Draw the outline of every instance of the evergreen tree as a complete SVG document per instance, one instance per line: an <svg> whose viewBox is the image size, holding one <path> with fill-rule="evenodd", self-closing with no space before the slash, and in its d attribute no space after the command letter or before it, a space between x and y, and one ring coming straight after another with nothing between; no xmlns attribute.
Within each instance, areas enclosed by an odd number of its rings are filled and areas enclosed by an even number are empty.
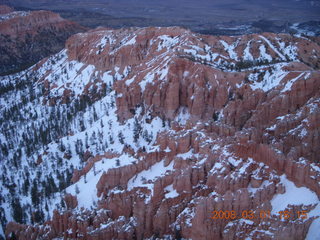
<svg viewBox="0 0 320 240"><path fill-rule="evenodd" d="M124 137L122 131L119 131L118 135L119 141L121 144L124 144Z"/></svg>
<svg viewBox="0 0 320 240"><path fill-rule="evenodd" d="M23 210L21 206L20 202L18 198L17 198L13 200L12 201L13 217L15 221L19 223L23 223Z"/></svg>
<svg viewBox="0 0 320 240"><path fill-rule="evenodd" d="M23 193L26 197L28 195L30 183L29 181L29 177L28 174L24 180L23 189Z"/></svg>
<svg viewBox="0 0 320 240"><path fill-rule="evenodd" d="M42 209L40 208L41 209L37 209L33 214L34 218L34 222L36 223L40 223L43 222L44 218L44 214Z"/></svg>
<svg viewBox="0 0 320 240"><path fill-rule="evenodd" d="M138 140L140 136L140 131L141 133L142 128L140 124L141 123L139 123L137 118L135 118L133 133L134 140L135 144Z"/></svg>
<svg viewBox="0 0 320 240"><path fill-rule="evenodd" d="M31 197L32 203L36 206L38 205L40 201L39 200L39 196L37 184L36 180L34 180L33 183L31 190Z"/></svg>

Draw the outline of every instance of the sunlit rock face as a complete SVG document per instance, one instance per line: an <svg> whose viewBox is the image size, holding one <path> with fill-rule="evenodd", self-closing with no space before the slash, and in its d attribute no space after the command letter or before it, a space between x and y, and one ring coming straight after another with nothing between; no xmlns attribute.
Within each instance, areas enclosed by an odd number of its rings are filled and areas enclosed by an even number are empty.
<svg viewBox="0 0 320 240"><path fill-rule="evenodd" d="M1 187L3 194L1 206L10 209L12 199L24 199L14 203L24 207L25 217L4 210L7 225L3 230L7 237L14 233L19 239L59 238L84 239L239 239L316 239L320 225L319 220L320 173L319 154L320 105L319 38L305 38L281 34L250 35L233 37L200 35L181 28L138 28L114 30L101 28L74 35L68 39L65 49L23 72L1 78L1 157L7 173ZM235 217L225 215L215 220L215 211L234 211ZM282 211L290 212L290 218L284 218ZM9 193L13 183L17 193ZM304 219L302 210L309 213ZM10 176L20 176L18 181Z"/></svg>

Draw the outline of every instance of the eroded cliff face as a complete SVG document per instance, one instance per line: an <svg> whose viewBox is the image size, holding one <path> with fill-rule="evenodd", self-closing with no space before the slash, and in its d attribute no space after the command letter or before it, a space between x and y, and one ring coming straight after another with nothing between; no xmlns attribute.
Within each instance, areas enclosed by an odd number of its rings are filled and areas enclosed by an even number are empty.
<svg viewBox="0 0 320 240"><path fill-rule="evenodd" d="M1 42L0 47L1 58L0 63L0 75L14 71L20 71L37 62L43 58L60 51L64 46L66 39L72 35L79 32L85 31L86 29L75 23L63 19L57 14L47 11L15 11L7 6L1 4L0 9L0 38Z"/></svg>
<svg viewBox="0 0 320 240"><path fill-rule="evenodd" d="M10 7L5 5L0 5L0 14L6 14L14 11L15 10Z"/></svg>
<svg viewBox="0 0 320 240"><path fill-rule="evenodd" d="M11 76L11 81L27 81L19 79L25 74L34 79L32 84L40 89L35 95L38 112L48 111L64 115L71 114L69 122L62 120L67 129L59 132L59 141L48 143L45 149L32 149L35 159L42 159L35 168L51 173L46 164L56 164L53 155L65 162L64 169L74 167L72 182L65 190L66 196L61 196L65 207L55 207L60 201L59 197L48 200L49 208L47 221L40 225L25 225L9 222L5 231L7 237L13 232L21 239L53 238L62 237L66 239L216 239L315 239L319 225L320 170L319 157L320 103L319 38L304 38L282 34L268 34L233 37L198 35L184 29L172 27L166 28L98 29L75 35L68 39L65 50L54 56L42 61L24 73ZM214 211L235 211L237 218L212 219ZM290 211L290 218L284 218L279 211ZM301 211L308 211L308 217L301 219ZM61 144L69 144L68 150L62 148ZM12 94L8 90L6 100ZM270 211L270 217L263 216Z"/></svg>

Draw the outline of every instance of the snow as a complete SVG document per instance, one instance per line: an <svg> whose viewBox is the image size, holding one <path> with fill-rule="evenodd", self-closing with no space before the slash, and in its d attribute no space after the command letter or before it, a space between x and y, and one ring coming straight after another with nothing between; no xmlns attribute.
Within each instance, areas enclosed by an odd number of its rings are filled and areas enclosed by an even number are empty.
<svg viewBox="0 0 320 240"><path fill-rule="evenodd" d="M184 215L185 219L185 223L188 227L192 227L192 220L194 219L195 215L195 209L193 208L187 207L178 215L177 220L180 220Z"/></svg>
<svg viewBox="0 0 320 240"><path fill-rule="evenodd" d="M260 55L260 59L265 59L270 62L272 61L272 57L268 54L267 54L266 50L265 45L260 45L259 47Z"/></svg>
<svg viewBox="0 0 320 240"><path fill-rule="evenodd" d="M271 74L269 71L266 71L262 81L260 82L257 81L257 74L250 74L249 76L249 80L252 81L253 79L254 83L250 84L250 86L252 89L253 90L257 90L259 89L265 92L269 91L270 90L279 85L279 84L285 77L285 76L289 73L284 71L283 72L282 67L286 65L282 63L276 65L275 64Z"/></svg>
<svg viewBox="0 0 320 240"><path fill-rule="evenodd" d="M265 129L269 131L274 131L276 129L277 125L275 124L273 125L268 128Z"/></svg>
<svg viewBox="0 0 320 240"><path fill-rule="evenodd" d="M316 194L309 189L305 187L296 187L294 183L287 179L285 175L280 176L281 182L285 187L286 191L284 194L279 194L275 196L274 197L271 201L272 209L271 213L276 215L279 211L284 210L289 206L287 205L307 205L318 204L319 200Z"/></svg>
<svg viewBox="0 0 320 240"><path fill-rule="evenodd" d="M187 108L180 108L179 112L175 118L175 121L180 124L183 125L185 125L188 121L190 119L190 115Z"/></svg>
<svg viewBox="0 0 320 240"><path fill-rule="evenodd" d="M102 81L106 83L107 84L113 84L113 76L111 75L111 71L110 71L103 73L102 77Z"/></svg>
<svg viewBox="0 0 320 240"><path fill-rule="evenodd" d="M139 84L141 88L141 89L143 93L147 84L148 83L152 84L154 79L154 73L150 72L149 72Z"/></svg>
<svg viewBox="0 0 320 240"><path fill-rule="evenodd" d="M148 188L151 192L151 195L153 195L153 182L158 178L161 176L165 175L167 171L173 171L173 166L174 162L173 161L167 166L164 165L165 161L163 160L159 162L158 162L153 165L147 170L145 170L141 172L134 177L129 180L127 186L128 191L129 191L136 187L144 187Z"/></svg>
<svg viewBox="0 0 320 240"><path fill-rule="evenodd" d="M304 128L302 128L299 134L299 137L303 138L304 137L308 135L308 131Z"/></svg>
<svg viewBox="0 0 320 240"><path fill-rule="evenodd" d="M240 164L241 161L236 160L236 159L231 156L229 157L227 158L229 159L227 159L230 164L236 167Z"/></svg>
<svg viewBox="0 0 320 240"><path fill-rule="evenodd" d="M127 80L126 81L125 83L128 87L133 81L134 83L135 78L136 77L133 77L131 78Z"/></svg>
<svg viewBox="0 0 320 240"><path fill-rule="evenodd" d="M287 45L289 46L285 47L285 42L279 42L280 48L281 50L285 55L286 56L291 60L295 60L297 57L297 47L293 45Z"/></svg>
<svg viewBox="0 0 320 240"><path fill-rule="evenodd" d="M223 166L220 162L216 162L215 164L210 171L210 173L215 173L217 171L222 169L223 167Z"/></svg>
<svg viewBox="0 0 320 240"><path fill-rule="evenodd" d="M84 176L82 176L78 182L70 186L66 190L66 192L71 194L77 196L78 204L78 208L83 207L89 209L96 204L98 199L97 194L97 190L96 186L102 174L112 168L117 168L117 162L119 162L121 166L129 165L136 161L136 159L123 153L120 157L116 158L100 160L100 161L95 163L94 167L92 167L90 171ZM75 192L77 187L79 189L79 193Z"/></svg>
<svg viewBox="0 0 320 240"><path fill-rule="evenodd" d="M320 239L320 230L319 232L320 226L320 204L318 204L315 209L314 209L307 214L308 218L313 217L319 217L314 220L313 221L309 228L309 230L308 232L305 240L316 240Z"/></svg>
<svg viewBox="0 0 320 240"><path fill-rule="evenodd" d="M164 149L164 152L168 152L166 153L171 152L171 150L167 145L166 149Z"/></svg>
<svg viewBox="0 0 320 240"><path fill-rule="evenodd" d="M254 225L254 222L250 220L246 219L240 219L239 221L240 223L244 223L248 225Z"/></svg>
<svg viewBox="0 0 320 240"><path fill-rule="evenodd" d="M136 42L136 36L135 36L128 41L123 44L123 46L125 46L134 45Z"/></svg>
<svg viewBox="0 0 320 240"><path fill-rule="evenodd" d="M169 192L165 194L165 198L174 198L178 196L179 196L179 195L175 189L173 188L173 184L170 185L165 188L166 189L164 190Z"/></svg>
<svg viewBox="0 0 320 240"><path fill-rule="evenodd" d="M275 119L282 121L280 120L282 120L288 115L283 115L285 116L280 116Z"/></svg>
<svg viewBox="0 0 320 240"><path fill-rule="evenodd" d="M186 160L187 159L192 158L196 158L200 155L199 154L195 154L193 153L193 149L189 150L188 152L176 155L176 157L178 157Z"/></svg>
<svg viewBox="0 0 320 240"><path fill-rule="evenodd" d="M259 191L264 188L273 183L269 182L271 181L265 180L264 180L261 185L262 186L260 186L257 188L253 188L250 183L250 186L249 184L248 190L250 193L254 195L257 191Z"/></svg>
<svg viewBox="0 0 320 240"><path fill-rule="evenodd" d="M284 210L290 205L312 205L317 204L316 208L308 213L308 219L312 217L320 217L320 203L316 193L305 187L296 187L294 183L288 180L284 174L280 177L282 185L284 184L286 191L284 194L279 194L275 196L271 201L272 209L271 213L276 215L279 211ZM306 240L311 240L320 239L320 219L318 218L312 221L312 223L310 227L307 235Z"/></svg>
<svg viewBox="0 0 320 240"><path fill-rule="evenodd" d="M244 164L243 165L239 170L239 174L244 174L245 173L247 168L253 163L253 159L252 158L248 158L248 162L247 162Z"/></svg>
<svg viewBox="0 0 320 240"><path fill-rule="evenodd" d="M30 13L30 11L13 11L15 12L11 12L6 14L0 14L0 22L3 21L11 19L17 17L24 17L29 15Z"/></svg>
<svg viewBox="0 0 320 240"><path fill-rule="evenodd" d="M86 65L80 62L76 61L72 61L68 62L67 59L66 51L64 50L59 53L61 55L61 59L52 65L50 74L46 78L50 83L58 87L52 89L51 93L54 95L59 96L63 95L65 89L69 89L70 91L75 93L75 95L79 95L83 93L85 86L89 83L91 79L96 73L94 65ZM46 66L44 66L39 70L45 72L46 70ZM64 74L64 69L66 70L67 74Z"/></svg>
<svg viewBox="0 0 320 240"><path fill-rule="evenodd" d="M255 60L254 59L251 53L250 52L250 45L251 41L250 40L247 44L246 48L244 50L244 57L243 55L244 60L251 61Z"/></svg>
<svg viewBox="0 0 320 240"><path fill-rule="evenodd" d="M194 56L197 56L197 51L193 49L184 49L184 52L190 54Z"/></svg>
<svg viewBox="0 0 320 240"><path fill-rule="evenodd" d="M167 49L171 48L179 43L179 37L175 37L173 38L167 35L161 35L163 36L159 36L158 39L160 39L160 43L158 45L157 51L161 51L162 49L167 48Z"/></svg>
<svg viewBox="0 0 320 240"><path fill-rule="evenodd" d="M310 163L310 166L313 170L318 172L320 175L320 167L316 166L313 162L311 165Z"/></svg>
<svg viewBox="0 0 320 240"><path fill-rule="evenodd" d="M102 36L100 40L96 46L97 47L101 49L105 48L108 42L111 45L115 43L117 41L114 38L112 31L106 31L104 30L100 32L102 33L101 36Z"/></svg>
<svg viewBox="0 0 320 240"><path fill-rule="evenodd" d="M236 42L230 45L226 42L222 40L220 40L220 42L223 46L225 50L226 51L227 51L231 59L233 59L237 61L238 61L238 57L236 52L235 51L236 45L237 47L238 42Z"/></svg>
<svg viewBox="0 0 320 240"><path fill-rule="evenodd" d="M292 79L286 83L285 87L281 90L282 93L287 91L291 90L292 85L306 73L304 72L303 72L296 77L297 78Z"/></svg>
<svg viewBox="0 0 320 240"><path fill-rule="evenodd" d="M285 61L286 60L285 56L278 51L275 47L268 39L261 35L259 37L264 40L275 53L277 53L280 58Z"/></svg>

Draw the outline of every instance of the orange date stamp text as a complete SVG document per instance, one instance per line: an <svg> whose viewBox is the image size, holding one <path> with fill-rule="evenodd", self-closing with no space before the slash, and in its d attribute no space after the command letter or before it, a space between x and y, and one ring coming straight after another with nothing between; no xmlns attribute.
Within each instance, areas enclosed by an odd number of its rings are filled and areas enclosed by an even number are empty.
<svg viewBox="0 0 320 240"><path fill-rule="evenodd" d="M250 210L245 210L241 212L231 211L223 211L221 210L219 211L216 210L211 212L211 214L210 218L215 220L222 219L228 219L232 220L237 219L246 219L250 220L259 218L262 219L271 218L271 211L267 210L260 210L256 211ZM308 218L307 211L298 211L294 212L290 211L280 211L275 215L281 219L279 220L298 219L306 219Z"/></svg>

